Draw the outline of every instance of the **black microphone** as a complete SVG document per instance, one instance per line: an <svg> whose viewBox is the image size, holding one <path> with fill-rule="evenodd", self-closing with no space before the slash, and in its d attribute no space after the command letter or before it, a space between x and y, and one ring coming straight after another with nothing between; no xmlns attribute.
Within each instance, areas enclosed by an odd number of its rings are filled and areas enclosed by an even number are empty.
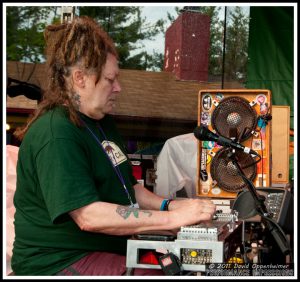
<svg viewBox="0 0 300 282"><path fill-rule="evenodd" d="M238 142L234 142L232 139L221 136L218 135L212 132L205 126L202 125L197 127L194 130L194 134L196 138L202 141L213 141L217 143L218 145L235 149L240 150L248 154L253 154L257 156L259 154L250 148L244 146Z"/></svg>

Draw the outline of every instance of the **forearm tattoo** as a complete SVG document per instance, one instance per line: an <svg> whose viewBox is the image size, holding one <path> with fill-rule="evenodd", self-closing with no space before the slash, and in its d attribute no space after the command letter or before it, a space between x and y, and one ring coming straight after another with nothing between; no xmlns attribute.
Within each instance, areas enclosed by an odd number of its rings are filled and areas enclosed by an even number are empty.
<svg viewBox="0 0 300 282"><path fill-rule="evenodd" d="M77 93L76 92L72 93L71 99L74 107L76 110L79 110L81 102L80 100L81 96Z"/></svg>
<svg viewBox="0 0 300 282"><path fill-rule="evenodd" d="M140 210L136 208L129 207L123 206L118 206L116 210L116 211L119 215L125 219L127 219L131 214L131 213L137 218L139 217L139 213L142 213L147 214L148 217L152 216L152 213L150 211Z"/></svg>

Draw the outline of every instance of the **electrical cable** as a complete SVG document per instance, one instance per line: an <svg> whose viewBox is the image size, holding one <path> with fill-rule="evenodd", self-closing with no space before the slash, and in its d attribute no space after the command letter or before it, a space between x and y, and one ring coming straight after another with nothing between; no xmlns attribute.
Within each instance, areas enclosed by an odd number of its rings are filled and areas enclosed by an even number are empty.
<svg viewBox="0 0 300 282"><path fill-rule="evenodd" d="M256 205L256 209L259 215L268 222L268 226L269 230L272 234L275 240L278 244L284 254L287 253L290 255L291 259L293 259L291 249L289 245L289 242L284 232L280 226L272 219L267 216L268 213L265 209L264 211L262 206ZM239 174L247 184L251 187L250 191L252 195L256 198L257 196L258 200L260 198L256 195L252 194L255 194L255 188L252 182L246 177L245 176L241 170L237 163L236 165ZM279 230L280 234L274 233L274 227L278 229L275 230ZM284 246L283 247L280 243L284 244Z"/></svg>

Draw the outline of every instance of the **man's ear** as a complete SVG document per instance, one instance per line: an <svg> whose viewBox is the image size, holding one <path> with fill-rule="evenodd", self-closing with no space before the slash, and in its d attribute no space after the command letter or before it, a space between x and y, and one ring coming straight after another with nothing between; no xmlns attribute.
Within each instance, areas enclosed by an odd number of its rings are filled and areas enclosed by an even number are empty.
<svg viewBox="0 0 300 282"><path fill-rule="evenodd" d="M73 85L78 87L79 88L84 88L85 86L85 76L82 70L78 69L74 69L72 73L72 75Z"/></svg>

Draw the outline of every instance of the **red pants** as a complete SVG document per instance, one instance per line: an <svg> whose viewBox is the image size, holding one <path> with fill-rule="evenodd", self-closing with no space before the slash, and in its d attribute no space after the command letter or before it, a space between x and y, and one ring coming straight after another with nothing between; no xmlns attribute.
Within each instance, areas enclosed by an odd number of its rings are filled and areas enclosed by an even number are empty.
<svg viewBox="0 0 300 282"><path fill-rule="evenodd" d="M126 256L105 252L94 252L89 254L65 269L57 273L56 275L69 276L119 276L126 275ZM161 269L141 269L135 268L130 275L137 276L163 276L164 274Z"/></svg>

